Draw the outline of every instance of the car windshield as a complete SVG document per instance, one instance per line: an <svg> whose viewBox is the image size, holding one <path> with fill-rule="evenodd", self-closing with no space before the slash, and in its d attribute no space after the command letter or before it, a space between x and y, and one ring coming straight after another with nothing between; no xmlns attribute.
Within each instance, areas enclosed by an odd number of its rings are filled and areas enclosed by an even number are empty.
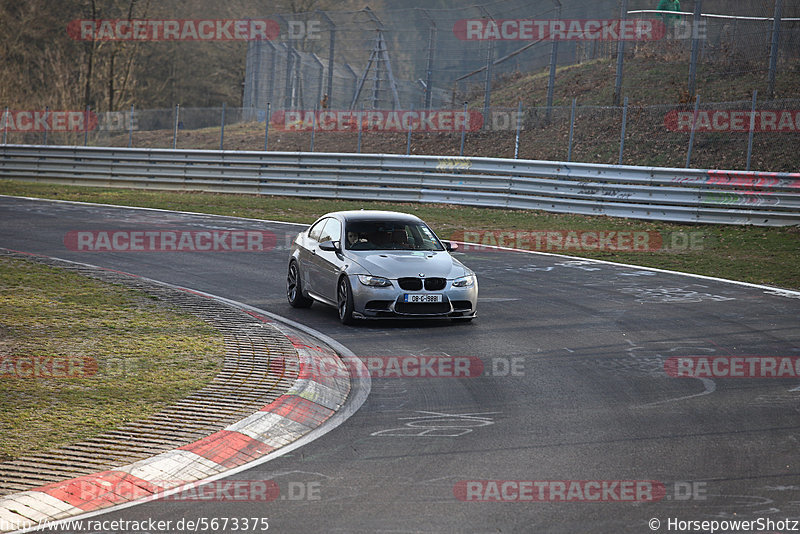
<svg viewBox="0 0 800 534"><path fill-rule="evenodd" d="M432 231L422 223L387 220L364 220L347 222L345 233L345 248L349 250L404 250L427 251L444 251L443 247Z"/></svg>

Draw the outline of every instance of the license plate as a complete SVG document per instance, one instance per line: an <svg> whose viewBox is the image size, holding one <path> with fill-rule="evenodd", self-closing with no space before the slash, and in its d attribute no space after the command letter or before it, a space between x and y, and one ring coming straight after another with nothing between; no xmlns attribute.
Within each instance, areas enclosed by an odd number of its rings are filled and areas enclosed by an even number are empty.
<svg viewBox="0 0 800 534"><path fill-rule="evenodd" d="M442 294L404 294L404 302L409 303L442 303Z"/></svg>

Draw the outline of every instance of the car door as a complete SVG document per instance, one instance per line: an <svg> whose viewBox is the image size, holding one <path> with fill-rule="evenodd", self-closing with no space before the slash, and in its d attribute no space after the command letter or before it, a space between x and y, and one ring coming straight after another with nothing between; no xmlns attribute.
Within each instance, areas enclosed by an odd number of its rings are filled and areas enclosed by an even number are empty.
<svg viewBox="0 0 800 534"><path fill-rule="evenodd" d="M313 271L316 278L314 286L314 292L331 301L336 302L336 293L338 278L344 260L339 252L321 250L317 244L316 252L312 260L315 264ZM340 248L341 246L342 232L341 222L334 218L329 218L326 222L319 238L319 243L330 241L335 241Z"/></svg>
<svg viewBox="0 0 800 534"><path fill-rule="evenodd" d="M322 233L324 227L329 218L325 218L316 222L309 230L305 238L303 238L298 249L298 261L300 266L301 280L306 292L316 292L314 289L314 282L318 275L316 272L317 268L315 258L318 251L319 239Z"/></svg>

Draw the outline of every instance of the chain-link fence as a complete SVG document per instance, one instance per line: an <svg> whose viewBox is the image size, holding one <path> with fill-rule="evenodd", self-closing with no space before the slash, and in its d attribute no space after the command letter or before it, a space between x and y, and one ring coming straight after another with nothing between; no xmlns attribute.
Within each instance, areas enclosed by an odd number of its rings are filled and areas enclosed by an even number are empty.
<svg viewBox="0 0 800 534"><path fill-rule="evenodd" d="M796 172L800 166L800 156L794 148L800 145L800 98L766 101L741 101L718 103L604 106L591 105L543 106L491 107L485 114L478 110L456 111L338 111L298 112L275 110L267 123L265 113L254 114L251 108L180 108L106 113L80 112L64 119L55 118L56 111L39 123L61 128L33 130L38 120L28 116L31 112L9 111L0 118L0 132L4 144L45 144L243 150L400 153L451 156L481 156L636 165Z"/></svg>
<svg viewBox="0 0 800 534"><path fill-rule="evenodd" d="M775 92L775 73L796 65L800 55L800 0L760 0L752 2L717 0L684 1L680 12L655 11L657 0L600 0L589 3L572 0L543 0L534 4L523 0L511 0L455 9L404 9L319 12L276 16L282 28L280 41L252 41L248 49L243 106L265 111L268 102L272 109L428 109L459 107L465 99L490 106L493 84L516 72L550 68L547 92L540 100L553 104L553 88L560 82L555 67L599 59L615 59L621 50L623 60L609 77L614 78L618 88L605 104L619 104L628 91L635 90L623 75L626 68L640 68L643 60L650 68L680 73L680 80L668 80L674 87L672 102L688 101L702 91L708 78L741 74L770 78L766 84L754 79L746 91L757 89L770 99ZM607 31L607 22L621 19L634 24L643 21L655 27L626 37L623 32ZM531 99L540 95L519 95Z"/></svg>

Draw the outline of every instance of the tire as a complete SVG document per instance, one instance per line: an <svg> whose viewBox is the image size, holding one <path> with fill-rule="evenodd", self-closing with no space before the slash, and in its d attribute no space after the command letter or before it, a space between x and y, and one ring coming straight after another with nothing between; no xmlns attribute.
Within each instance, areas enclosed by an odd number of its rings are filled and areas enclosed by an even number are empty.
<svg viewBox="0 0 800 534"><path fill-rule="evenodd" d="M303 295L302 288L302 284L298 265L296 261L291 261L289 265L287 276L287 299L290 305L294 308L307 308L311 306L313 302L313 300Z"/></svg>
<svg viewBox="0 0 800 534"><path fill-rule="evenodd" d="M353 300L352 289L349 280L346 276L342 276L337 285L337 305L340 322L345 325L351 325L355 323L355 319L353 317Z"/></svg>

